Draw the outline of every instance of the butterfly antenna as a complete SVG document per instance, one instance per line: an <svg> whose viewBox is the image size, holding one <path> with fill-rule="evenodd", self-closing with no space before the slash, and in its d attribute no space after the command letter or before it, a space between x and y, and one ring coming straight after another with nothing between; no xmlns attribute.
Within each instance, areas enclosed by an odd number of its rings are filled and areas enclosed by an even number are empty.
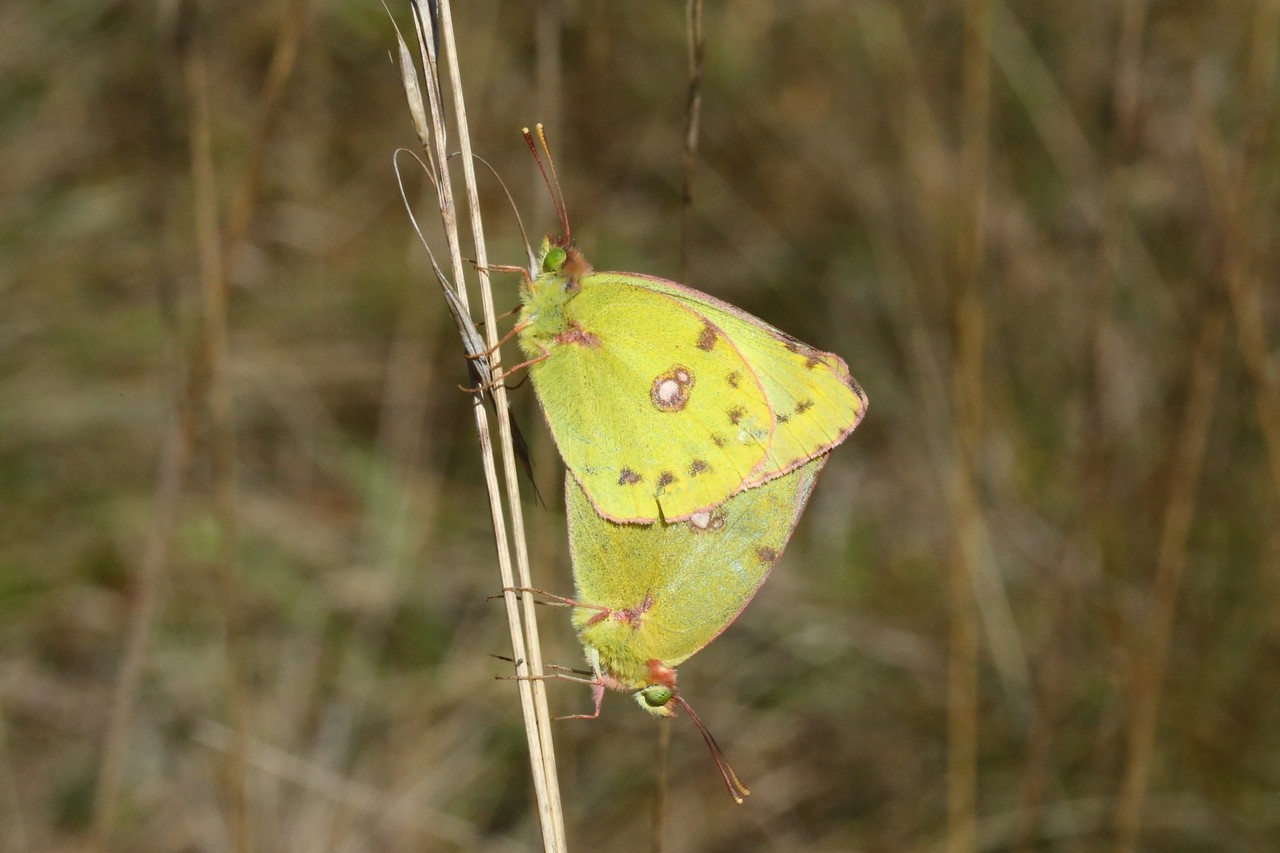
<svg viewBox="0 0 1280 853"><path fill-rule="evenodd" d="M560 221L566 244L571 238L567 213L558 179L546 140L545 132L541 124L537 124L535 128L540 142L546 152L546 158L550 168L550 175L543 161L543 157L535 142L533 134L527 127L522 129L522 135L532 155L547 188L557 215Z"/></svg>
<svg viewBox="0 0 1280 853"><path fill-rule="evenodd" d="M674 698L687 713L701 734L714 759L731 796L739 804L743 804L743 799L751 793L738 778L726 759L722 750L714 738L688 703L677 693Z"/></svg>
<svg viewBox="0 0 1280 853"><path fill-rule="evenodd" d="M559 180L552 153L548 143L544 127L540 122L535 127L539 141L545 153L555 188L555 195L558 201L557 207L566 242L571 241L571 234L566 205L562 186Z"/></svg>

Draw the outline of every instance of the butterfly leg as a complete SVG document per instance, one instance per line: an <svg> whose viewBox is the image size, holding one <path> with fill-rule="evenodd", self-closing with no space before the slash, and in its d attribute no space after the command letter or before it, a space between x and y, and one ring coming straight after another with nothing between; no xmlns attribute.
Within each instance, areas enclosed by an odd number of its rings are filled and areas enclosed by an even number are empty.
<svg viewBox="0 0 1280 853"><path fill-rule="evenodd" d="M551 718L556 721L574 719L597 719L601 711L606 685L597 675L590 678L567 674L567 672L555 672L538 676L504 675L495 676L495 680L537 681L560 680L589 685L592 689L594 708L593 713L558 716ZM568 672L578 673L582 671L569 668ZM561 667L554 667L558 669L565 669Z"/></svg>
<svg viewBox="0 0 1280 853"><path fill-rule="evenodd" d="M593 673L588 670L556 664L545 664L546 668L560 672L573 674L584 678L586 683L594 683Z"/></svg>
<svg viewBox="0 0 1280 853"><path fill-rule="evenodd" d="M488 273L508 273L519 274L526 283L531 281L528 268L516 265L492 264L482 266L474 261L470 262L475 269Z"/></svg>
<svg viewBox="0 0 1280 853"><path fill-rule="evenodd" d="M518 302L514 307L495 315L495 321L502 320L514 316L519 313L522 307ZM478 329L483 329L487 323L483 320L474 321L474 326ZM452 301L456 301L456 297L452 297Z"/></svg>
<svg viewBox="0 0 1280 853"><path fill-rule="evenodd" d="M506 587L502 592L527 593L551 600L545 603L551 606L569 606L600 611L607 614L611 612L610 608L600 605L589 604L570 598L558 595L534 588L522 587ZM495 595L488 598L497 598L502 596Z"/></svg>
<svg viewBox="0 0 1280 853"><path fill-rule="evenodd" d="M513 385L503 385L507 391L514 391L520 388L528 381L529 375L525 374L518 382Z"/></svg>
<svg viewBox="0 0 1280 853"><path fill-rule="evenodd" d="M527 323L516 323L512 329L495 344L482 352L476 353L468 353L466 357L470 359L478 359L485 358L492 355L504 344L508 342L527 326Z"/></svg>
<svg viewBox="0 0 1280 853"><path fill-rule="evenodd" d="M592 672L588 670L574 668L556 664L548 663L544 665L546 669L556 670L561 672L572 673L581 676L591 676ZM489 653L489 657L508 663L512 664L517 667L522 666L524 662L523 658L518 660L508 656L495 653ZM514 679L519 677L513 676L503 676L502 679Z"/></svg>
<svg viewBox="0 0 1280 853"><path fill-rule="evenodd" d="M503 371L503 377L529 367L535 364L545 360L550 357L550 352L544 351L539 356L516 365Z"/></svg>
<svg viewBox="0 0 1280 853"><path fill-rule="evenodd" d="M549 358L550 354L544 350L542 354L535 358L519 363L512 367L504 369L496 378L472 388L460 388L465 393L490 392L509 375L513 374L534 364ZM508 342L525 328L528 324L517 324L507 334L492 347L478 352L467 352L465 357L470 360L484 364L486 359L494 355L502 345ZM519 384L514 386L504 385L507 390L514 390ZM495 364L491 367L495 369L500 366Z"/></svg>
<svg viewBox="0 0 1280 853"><path fill-rule="evenodd" d="M517 304L516 306L503 313L496 315L495 320L500 320L517 314L521 309L521 305Z"/></svg>
<svg viewBox="0 0 1280 853"><path fill-rule="evenodd" d="M582 683L593 684L602 680L599 674L591 670L582 669L551 663L544 664L545 669L557 671L549 676L542 676L541 680L561 677L556 673L568 673L580 677L570 679L564 675L565 680L572 680ZM489 656L495 659L510 663L517 667L524 665L524 659L517 659L496 653L490 653ZM521 676L502 676L506 679L517 679ZM533 677L526 676L522 678L532 679Z"/></svg>
<svg viewBox="0 0 1280 853"><path fill-rule="evenodd" d="M476 386L468 387L461 385L455 386L461 391L466 394L489 393L500 383L490 381L486 383L482 382L477 382ZM517 390L524 385L528 378L528 374L515 384L509 384L501 383L506 391L510 392Z"/></svg>

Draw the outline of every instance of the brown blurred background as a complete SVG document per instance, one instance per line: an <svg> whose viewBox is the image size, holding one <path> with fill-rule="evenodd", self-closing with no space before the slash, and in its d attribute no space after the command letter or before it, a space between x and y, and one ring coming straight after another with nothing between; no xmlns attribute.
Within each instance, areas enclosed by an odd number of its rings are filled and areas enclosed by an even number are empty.
<svg viewBox="0 0 1280 853"><path fill-rule="evenodd" d="M755 1L707 4L702 136L686 265L679 258L687 70L683 3L476 1L455 10L474 145L507 179L534 237L557 227L518 134L521 124L549 123L577 241L597 266L681 278L846 359L873 401L865 424L834 454L782 565L734 627L682 669L682 687L754 794L734 807L689 721L674 721L666 850L1270 850L1280 848L1280 421L1273 353L1280 336L1277 291L1276 3ZM533 849L539 843L516 693L491 653L509 653L485 500L459 345L397 195L391 152L415 143L394 63L392 26L378 2L219 3L194 16L174 4L59 1L0 6L0 850L78 850L96 836L114 850L364 850ZM658 725L614 694L599 721L556 724L569 836L574 849L649 850ZM557 460L529 388L514 393L548 509L527 502L537 585L570 591ZM492 259L522 263L517 227L494 181L481 176ZM547 659L576 665L581 657L564 611L542 611ZM249 768L245 836L226 792L239 755ZM588 690L551 684L553 713L585 711ZM497 280L501 308L515 306L516 281ZM242 754L230 748L236 724L252 737ZM411 179L427 227L432 206Z"/></svg>

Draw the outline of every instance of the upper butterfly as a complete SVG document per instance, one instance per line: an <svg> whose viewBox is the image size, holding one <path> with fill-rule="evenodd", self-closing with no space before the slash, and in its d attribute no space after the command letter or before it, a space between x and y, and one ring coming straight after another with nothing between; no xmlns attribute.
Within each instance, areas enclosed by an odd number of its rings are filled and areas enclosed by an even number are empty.
<svg viewBox="0 0 1280 853"><path fill-rule="evenodd" d="M840 357L811 348L744 311L705 294L664 279L631 273L596 272L572 244L547 238L543 245L537 274L523 286L518 343L528 358L534 386L563 458L601 516L620 522L678 521L718 505L733 494L781 476L839 444L862 421L868 399Z"/></svg>
<svg viewBox="0 0 1280 853"><path fill-rule="evenodd" d="M601 516L621 523L677 522L717 506L732 495L787 473L844 441L865 415L868 400L840 357L810 347L736 307L673 281L634 273L596 272L572 243L562 196L551 190L566 236L545 239L538 260L521 288L522 310L516 327L537 394L563 459ZM537 158L532 136L525 131L525 140Z"/></svg>

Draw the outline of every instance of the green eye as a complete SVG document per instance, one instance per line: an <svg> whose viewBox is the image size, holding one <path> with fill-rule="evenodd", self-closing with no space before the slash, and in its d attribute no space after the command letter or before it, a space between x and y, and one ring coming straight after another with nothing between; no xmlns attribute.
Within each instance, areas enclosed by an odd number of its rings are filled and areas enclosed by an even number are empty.
<svg viewBox="0 0 1280 853"><path fill-rule="evenodd" d="M667 687L659 685L651 685L639 691L644 703L653 708L658 708L667 705L671 700L673 695L673 691Z"/></svg>
<svg viewBox="0 0 1280 853"><path fill-rule="evenodd" d="M542 261L542 268L544 272L551 273L558 272L565 264L567 257L567 253L563 248L557 247L551 247L545 254Z"/></svg>

